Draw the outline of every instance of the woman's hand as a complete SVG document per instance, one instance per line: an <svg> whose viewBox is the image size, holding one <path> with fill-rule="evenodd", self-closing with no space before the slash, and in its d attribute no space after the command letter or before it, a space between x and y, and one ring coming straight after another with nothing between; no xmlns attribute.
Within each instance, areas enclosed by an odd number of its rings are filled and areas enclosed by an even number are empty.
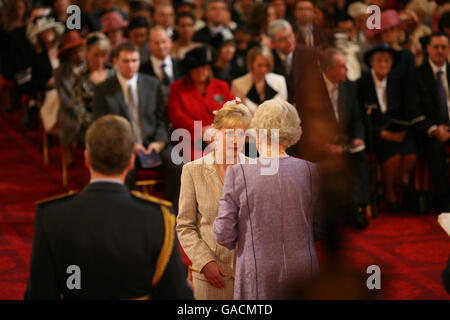
<svg viewBox="0 0 450 320"><path fill-rule="evenodd" d="M398 133L394 133L386 130L382 130L380 134L380 137L385 140L390 141L397 142L399 143L403 141L406 136L406 131L403 131Z"/></svg>
<svg viewBox="0 0 450 320"><path fill-rule="evenodd" d="M204 266L201 272L202 272L209 283L213 286L220 289L225 288L225 284L223 278L222 280L222 276L227 276L227 275L218 265L215 261L211 261Z"/></svg>

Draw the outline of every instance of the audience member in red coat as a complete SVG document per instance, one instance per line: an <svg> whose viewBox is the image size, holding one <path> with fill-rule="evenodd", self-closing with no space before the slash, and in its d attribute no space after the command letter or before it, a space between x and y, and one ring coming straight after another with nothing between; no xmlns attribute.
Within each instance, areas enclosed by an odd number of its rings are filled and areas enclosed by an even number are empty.
<svg viewBox="0 0 450 320"><path fill-rule="evenodd" d="M203 142L203 133L209 128L213 121L214 117L213 111L220 109L225 102L234 99L229 87L228 83L214 78L211 71L210 64L212 62L211 55L207 48L202 46L193 49L186 53L183 63L186 73L185 77L172 83L167 107L169 119L174 129L185 129L191 134L191 156L183 155L185 160L189 161L197 159L201 157L204 144L210 141ZM201 121L201 131L196 132L196 136L194 138L194 121Z"/></svg>

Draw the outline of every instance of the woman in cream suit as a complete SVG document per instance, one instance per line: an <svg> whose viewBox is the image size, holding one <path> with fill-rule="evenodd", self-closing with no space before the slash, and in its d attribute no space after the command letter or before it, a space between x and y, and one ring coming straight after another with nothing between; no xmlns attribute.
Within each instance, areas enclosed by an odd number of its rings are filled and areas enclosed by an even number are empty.
<svg viewBox="0 0 450 320"><path fill-rule="evenodd" d="M216 111L213 124L214 151L199 159L184 165L181 178L181 187L179 205L179 210L176 227L180 243L188 257L192 261L194 294L196 299L203 300L210 300L233 299L234 285L235 252L217 244L212 235L212 225L218 214L219 200L222 194L223 181L227 167L244 159L241 151L245 142L245 133L251 120L251 114L247 107L235 101L229 101L220 110Z"/></svg>
<svg viewBox="0 0 450 320"><path fill-rule="evenodd" d="M270 48L264 46L262 47L254 47L248 52L247 59L247 64L250 72L239 78L232 81L231 90L234 95L242 99L253 114L256 110L257 106L269 99L278 99L287 100L288 97L286 80L284 76L272 73L274 62L273 56Z"/></svg>

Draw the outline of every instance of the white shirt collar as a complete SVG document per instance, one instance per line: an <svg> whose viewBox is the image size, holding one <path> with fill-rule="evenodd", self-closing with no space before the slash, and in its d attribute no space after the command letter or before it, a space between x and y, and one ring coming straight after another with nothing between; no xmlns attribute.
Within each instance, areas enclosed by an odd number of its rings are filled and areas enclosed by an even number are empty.
<svg viewBox="0 0 450 320"><path fill-rule="evenodd" d="M434 64L431 60L430 57L428 60L431 67L433 71L433 75L434 73L435 77L438 71L442 71L444 76L445 74L446 76L446 63L443 64L443 66L439 67Z"/></svg>
<svg viewBox="0 0 450 320"><path fill-rule="evenodd" d="M278 54L283 61L285 61L292 60L293 54L293 52L290 53L286 55L279 51L277 51Z"/></svg>
<svg viewBox="0 0 450 320"><path fill-rule="evenodd" d="M127 88L129 84L130 85L134 88L137 86L138 73L135 74L131 79L127 79L123 77L120 73L121 72L117 72L117 77L119 81L119 82L123 88Z"/></svg>
<svg viewBox="0 0 450 320"><path fill-rule="evenodd" d="M380 81L376 75L373 69L371 69L371 73L375 86L376 87L380 87L384 89L386 89L387 83L387 77Z"/></svg>
<svg viewBox="0 0 450 320"><path fill-rule="evenodd" d="M99 182L114 183L122 185L125 184L121 181L116 179L108 178L94 178L96 179L91 179L89 183L91 183L90 184Z"/></svg>

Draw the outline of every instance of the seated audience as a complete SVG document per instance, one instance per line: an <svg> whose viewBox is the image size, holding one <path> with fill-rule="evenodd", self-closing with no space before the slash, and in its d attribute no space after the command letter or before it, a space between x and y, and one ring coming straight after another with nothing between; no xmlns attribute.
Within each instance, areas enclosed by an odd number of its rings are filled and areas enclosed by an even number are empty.
<svg viewBox="0 0 450 320"><path fill-rule="evenodd" d="M183 73L180 61L173 59L170 55L172 45L172 41L167 32L162 26L154 26L149 33L149 42L150 58L147 60L142 62L140 69L141 73L153 76L159 79L161 84L161 88L164 96L164 105L167 105L170 88L170 84L174 81L182 77Z"/></svg>
<svg viewBox="0 0 450 320"><path fill-rule="evenodd" d="M185 161L189 161L197 159L202 156L203 144L203 134L210 126L213 123L214 117L213 111L220 109L225 101L233 100L234 98L227 83L213 77L210 65L212 61L211 53L206 47L202 46L191 50L187 53L183 61L183 66L186 73L185 77L172 83L167 107L169 119L174 129L185 129L191 134L191 142L191 156L183 155ZM202 121L202 130L197 137L194 133L194 121ZM194 138L198 138L197 142Z"/></svg>
<svg viewBox="0 0 450 320"><path fill-rule="evenodd" d="M27 84L23 91L30 95L30 99L28 112L24 119L24 125L28 125L37 123L37 106L43 102L45 97L46 91L55 87L55 79L53 76L53 72L59 65L58 48L60 40L65 28L61 23L55 21L51 18L43 16L36 19L32 24L28 25L27 32L28 39L32 45L34 50L31 54L31 79Z"/></svg>
<svg viewBox="0 0 450 320"><path fill-rule="evenodd" d="M295 5L295 9L294 14L296 23L294 27L294 31L296 31L297 43L300 44L308 46L306 47L314 48L322 50L328 47L328 40L325 32L319 27L314 25L313 21L314 17L314 4L312 0L297 0Z"/></svg>
<svg viewBox="0 0 450 320"><path fill-rule="evenodd" d="M270 39L268 35L267 28L270 23L275 20L274 8L266 3L257 3L254 7L247 24L251 32L252 37L252 41L255 45L266 46L270 46Z"/></svg>
<svg viewBox="0 0 450 320"><path fill-rule="evenodd" d="M129 24L126 20L123 19L119 12L113 11L103 15L101 18L101 32L105 34L109 38L111 46L111 56L109 59L110 63L114 56L115 50L117 46L126 41L125 34L125 28L127 28Z"/></svg>
<svg viewBox="0 0 450 320"><path fill-rule="evenodd" d="M58 52L61 62L60 66L54 71L55 85L58 91L58 95L60 102L60 107L58 113L58 120L61 126L61 130L59 131L60 143L64 147L67 158L67 162L70 167L73 163L73 158L71 150L71 146L78 141L83 145L83 141L77 138L82 138L81 131L81 119L79 119L78 108L74 98L73 86L76 81L77 75L84 66L85 58L83 47L84 41L75 29L64 34L62 41L62 46Z"/></svg>
<svg viewBox="0 0 450 320"><path fill-rule="evenodd" d="M238 164L228 167L225 176L222 196L220 200L218 216L213 225L213 234L217 243L231 250L237 248L234 294L236 300L247 300L284 299L283 290L288 283L299 277L303 280L311 279L318 275L319 268L317 256L314 246L314 228L318 222L315 213L319 198L319 172L317 166L307 161L287 156L285 149L295 143L301 136L300 120L296 109L285 101L276 99L267 101L258 107L251 122L251 128L256 131L258 151L260 155L255 164ZM265 129L269 136L261 136ZM275 129L277 133L275 141L273 133ZM267 169L274 170L264 174Z"/></svg>
<svg viewBox="0 0 450 320"><path fill-rule="evenodd" d="M136 188L136 175L138 170L143 169L138 157L140 153L146 155L155 152L161 158L162 164L151 169L161 173L164 179L164 194L173 204L176 213L177 212L179 192L179 181L181 173L181 167L173 163L171 159L171 148L168 129L166 123L166 110L160 83L156 78L138 72L140 64L138 48L130 42L126 42L118 46L117 57L113 58L117 70L116 75L95 87L93 105L94 120L105 114L114 114L123 116L131 123L136 139L136 145L135 149L136 157L135 168L128 173L127 184L131 190Z"/></svg>
<svg viewBox="0 0 450 320"><path fill-rule="evenodd" d="M98 9L88 14L88 21L89 31L92 32L99 31L103 28L103 24L102 19L103 15L107 14L111 12L116 12L120 14L122 20L128 20L128 15L121 10L115 7L115 0L97 0Z"/></svg>
<svg viewBox="0 0 450 320"><path fill-rule="evenodd" d="M436 33L431 35L427 50L429 57L423 64L415 69L408 79L406 102L409 118L414 124L413 128L418 133L420 147L424 151L428 164L428 168L435 196L435 205L440 212L448 212L450 208L449 179L447 168L447 160L446 148L450 141L450 97L449 93L450 83L450 65L447 58L450 53L449 38L445 34Z"/></svg>
<svg viewBox="0 0 450 320"><path fill-rule="evenodd" d="M288 96L286 82L285 78L281 75L272 73L273 67L273 56L270 49L267 47L254 47L248 52L247 62L250 72L243 76L232 81L232 90L233 94L241 98L245 105L247 105L252 113L254 113L258 105L266 100L273 99L280 99L287 100Z"/></svg>
<svg viewBox="0 0 450 320"><path fill-rule="evenodd" d="M150 55L150 51L148 47L148 35L150 27L148 22L146 18L139 16L131 19L127 29L128 33L128 37L129 41L135 44L139 48L140 56L140 61L147 61Z"/></svg>
<svg viewBox="0 0 450 320"><path fill-rule="evenodd" d="M218 48L215 56L215 61L212 68L214 77L227 82L230 84L232 80L236 78L240 75L240 71L235 64L233 64L234 55L236 51L236 44L234 40L230 39L222 42L222 43Z"/></svg>
<svg viewBox="0 0 450 320"><path fill-rule="evenodd" d="M178 38L173 45L171 54L174 59L182 60L187 52L192 49L201 45L203 45L199 42L194 42L193 39L195 32L194 26L195 24L195 19L194 15L190 12L183 12L176 16L176 30Z"/></svg>
<svg viewBox="0 0 450 320"><path fill-rule="evenodd" d="M78 137L77 141L83 146L85 133L92 121L93 117L93 99L95 86L101 83L114 74L114 69L106 62L110 52L110 43L108 38L103 33L97 32L88 34L85 42L85 46L87 62L76 75L72 90L73 92L74 114L76 118L70 118L74 125L69 128L74 129L70 134L76 134Z"/></svg>
<svg viewBox="0 0 450 320"><path fill-rule="evenodd" d="M396 125L395 121L406 121L404 91L404 84L397 78L391 76L390 71L394 65L397 52L388 45L384 44L375 47L365 54L366 62L371 68L369 73L365 73L358 83L359 101L362 111L366 114L366 108L373 105L377 107L371 111L371 119L373 146L378 162L382 164L384 187L384 194L389 210L398 210L400 206L394 188L396 181L400 180L404 186L408 186L411 170L415 167L417 148L412 133L408 126Z"/></svg>
<svg viewBox="0 0 450 320"><path fill-rule="evenodd" d="M288 92L288 96L292 96L291 89L292 81L289 81L291 75L293 63L293 57L296 43L295 42L295 34L294 34L290 24L285 20L275 20L268 26L268 34L271 39L272 51L274 62L273 72L284 76L287 82Z"/></svg>
<svg viewBox="0 0 450 320"><path fill-rule="evenodd" d="M193 40L197 42L200 42L207 46L211 46L215 48L220 44L223 39L228 39L232 38L232 34L231 30L226 27L225 24L227 16L227 12L229 9L227 3L223 0L208 0L206 6L205 16L206 22L206 26L198 30L195 34Z"/></svg>
<svg viewBox="0 0 450 320"><path fill-rule="evenodd" d="M170 2L166 2L162 1L162 2L155 3L154 7L153 20L154 26L160 26L165 29L170 38L175 39L175 32L174 28L175 16L174 9Z"/></svg>

